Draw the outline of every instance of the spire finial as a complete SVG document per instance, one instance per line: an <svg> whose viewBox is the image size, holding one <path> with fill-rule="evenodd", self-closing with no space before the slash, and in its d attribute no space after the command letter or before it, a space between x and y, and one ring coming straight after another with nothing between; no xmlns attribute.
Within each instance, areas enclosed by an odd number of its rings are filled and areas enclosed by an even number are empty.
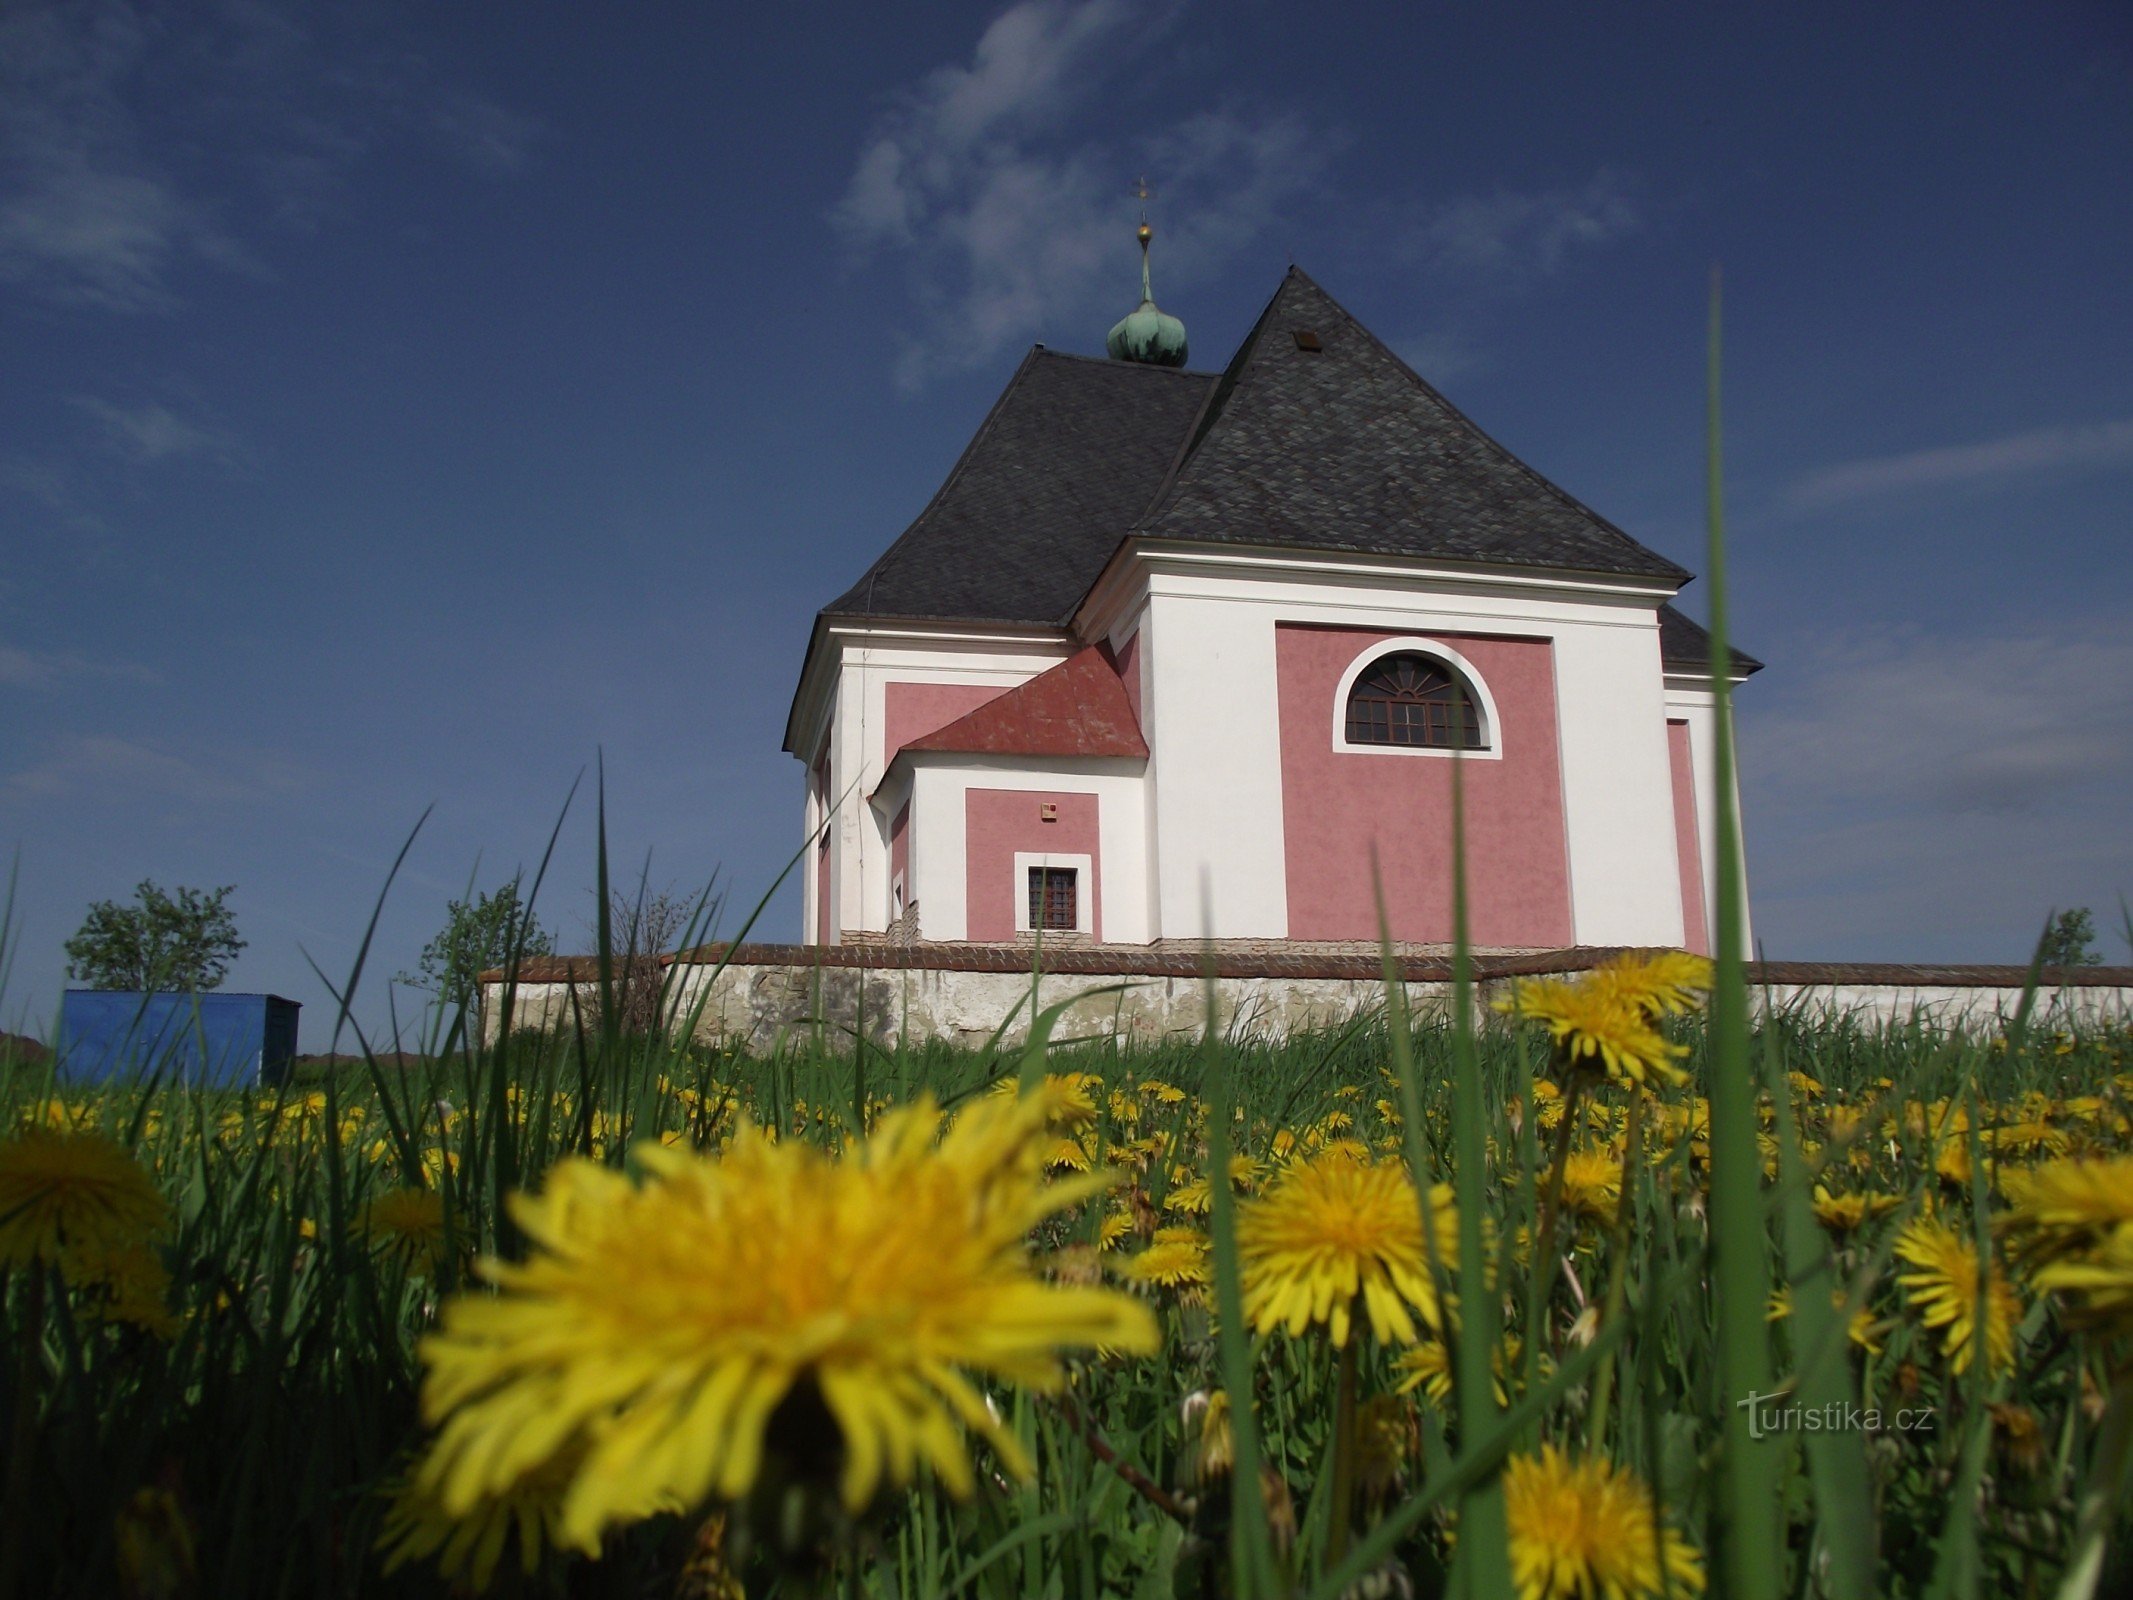
<svg viewBox="0 0 2133 1600"><path fill-rule="evenodd" d="M1133 193L1140 203L1137 235L1142 251L1142 302L1153 305L1149 265L1149 250L1153 230L1148 221L1147 203L1154 193L1144 174L1137 181Z"/></svg>
<svg viewBox="0 0 2133 1600"><path fill-rule="evenodd" d="M1149 222L1147 204L1155 192L1143 174L1131 192L1139 202L1138 238L1142 255L1142 287L1140 307L1112 329L1107 341L1108 352L1116 359L1163 366L1183 366L1188 351L1182 322L1159 311L1153 300L1150 274L1149 251L1153 230Z"/></svg>

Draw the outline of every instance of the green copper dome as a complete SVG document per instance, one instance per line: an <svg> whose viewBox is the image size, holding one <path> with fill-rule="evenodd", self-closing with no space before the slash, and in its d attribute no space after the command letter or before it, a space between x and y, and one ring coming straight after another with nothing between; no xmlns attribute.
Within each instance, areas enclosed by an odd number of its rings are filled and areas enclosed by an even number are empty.
<svg viewBox="0 0 2133 1600"><path fill-rule="evenodd" d="M1142 253L1142 298L1139 307L1118 322L1109 332L1106 349L1112 359L1168 367L1182 367L1187 360L1188 344L1183 321L1162 311L1154 304L1150 283L1148 253L1152 230L1144 221L1138 230Z"/></svg>

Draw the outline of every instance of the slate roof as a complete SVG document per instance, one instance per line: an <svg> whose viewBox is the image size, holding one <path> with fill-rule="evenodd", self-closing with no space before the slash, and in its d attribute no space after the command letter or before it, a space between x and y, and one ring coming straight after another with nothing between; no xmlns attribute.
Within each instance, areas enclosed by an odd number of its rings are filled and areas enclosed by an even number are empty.
<svg viewBox="0 0 2133 1600"><path fill-rule="evenodd" d="M1006 754L1039 757L1148 757L1148 747L1120 677L1099 646L1091 645L1025 682L1007 690L953 722L901 746L901 751Z"/></svg>
<svg viewBox="0 0 2133 1600"><path fill-rule="evenodd" d="M1226 371L1181 465L1133 530L1154 537L1436 558L1650 578L1677 586L1692 577L1687 570L1642 545L1533 471L1474 425L1302 272L1293 266Z"/></svg>
<svg viewBox="0 0 2133 1600"><path fill-rule="evenodd" d="M905 532L852 588L825 607L823 615L1064 625L1122 540L1132 532L1193 541L1261 544L1556 568L1685 582L1690 576L1542 478L1473 425L1299 269L1293 267L1226 370L1219 376L1032 350L937 494ZM1318 351L1299 348L1297 329L1317 335Z"/></svg>
<svg viewBox="0 0 2133 1600"><path fill-rule="evenodd" d="M1672 670L1707 670L1713 661L1710 635L1702 626L1670 604L1662 604L1659 609L1659 629L1663 667ZM1737 671L1743 677L1763 669L1763 662L1736 648L1730 652Z"/></svg>
<svg viewBox="0 0 2133 1600"><path fill-rule="evenodd" d="M1533 471L1470 421L1294 266L1222 374L1184 371L1032 349L933 499L860 580L818 614L816 635L835 617L1068 627L1083 598L1127 537L1340 551L1614 575L1678 586L1692 577ZM1669 666L1708 666L1709 643L1698 625L1666 606L1661 612L1663 657Z"/></svg>
<svg viewBox="0 0 2133 1600"><path fill-rule="evenodd" d="M1057 353L1039 346L1023 361L942 487L915 521L852 588L824 608L824 615L1064 625L1158 487L1215 382L1214 375Z"/></svg>

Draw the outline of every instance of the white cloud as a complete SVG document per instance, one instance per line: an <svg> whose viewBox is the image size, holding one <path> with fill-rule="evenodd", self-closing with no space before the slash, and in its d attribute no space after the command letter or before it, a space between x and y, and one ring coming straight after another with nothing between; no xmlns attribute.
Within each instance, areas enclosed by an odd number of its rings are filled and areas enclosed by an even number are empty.
<svg viewBox="0 0 2133 1600"><path fill-rule="evenodd" d="M937 68L899 97L867 137L832 222L858 252L894 252L909 264L920 324L903 334L898 382L912 388L936 372L977 366L1015 342L1067 323L1098 333L1129 306L1135 287L1128 184L1140 164L1157 176L1162 195L1157 289L1191 283L1265 229L1318 175L1337 141L1291 115L1212 109L1159 125L1129 154L1112 139L1077 133L1073 120L1113 73L1163 32L1177 8L1127 5L1121 0L1023 0L987 26L967 64Z"/></svg>
<svg viewBox="0 0 2133 1600"><path fill-rule="evenodd" d="M1829 645L1750 684L1741 700L1744 801L1759 923L1776 956L1875 952L1918 959L2020 959L2048 909L2088 903L2108 922L2120 893L2133 893L2133 642L2109 622L2074 619L2048 630L1931 637L1905 633L1871 645Z"/></svg>
<svg viewBox="0 0 2133 1600"><path fill-rule="evenodd" d="M183 416L159 402L146 402L133 406L123 406L89 396L75 396L71 403L102 423L107 443L119 454L140 465L175 459L200 458L226 465L235 465L246 457L242 445L229 433Z"/></svg>
<svg viewBox="0 0 2133 1600"><path fill-rule="evenodd" d="M298 13L250 0L145 13L122 0L26 1L0 10L0 278L53 300L137 313L169 307L180 268L200 262L258 277L268 275L253 247L221 224L224 214L273 219L285 226L314 225L349 168L388 138L418 137L441 143L480 172L511 173L522 167L533 127L525 118L465 90L441 83L416 51L372 34L378 25L365 11Z"/></svg>
<svg viewBox="0 0 2133 1600"><path fill-rule="evenodd" d="M432 114L433 125L464 162L477 172L497 176L516 176L527 167L530 150L541 130L537 121L477 94L456 91L443 95Z"/></svg>
<svg viewBox="0 0 2133 1600"><path fill-rule="evenodd" d="M1626 175L1605 167L1581 185L1528 192L1501 190L1486 197L1466 197L1424 210L1420 221L1411 224L1406 249L1428 264L1501 284L1506 277L1520 280L1556 271L1573 251L1611 243L1642 230L1645 217Z"/></svg>
<svg viewBox="0 0 2133 1600"><path fill-rule="evenodd" d="M2093 424L2043 428L1964 445L1939 447L1854 462L1816 471L1798 484L1791 498L1802 507L1818 507L1903 490L1990 481L2072 467L2109 466L2133 461L2133 418Z"/></svg>
<svg viewBox="0 0 2133 1600"><path fill-rule="evenodd" d="M0 643L0 687L44 689L64 680L82 678L116 679L148 684L162 681L152 670L133 662L93 659L73 651L35 651Z"/></svg>
<svg viewBox="0 0 2133 1600"><path fill-rule="evenodd" d="M147 743L100 735L73 735L43 762L8 776L1 788L15 798L96 800L145 796L194 804L248 802L301 787L303 778L296 770L277 760L247 756L205 763Z"/></svg>

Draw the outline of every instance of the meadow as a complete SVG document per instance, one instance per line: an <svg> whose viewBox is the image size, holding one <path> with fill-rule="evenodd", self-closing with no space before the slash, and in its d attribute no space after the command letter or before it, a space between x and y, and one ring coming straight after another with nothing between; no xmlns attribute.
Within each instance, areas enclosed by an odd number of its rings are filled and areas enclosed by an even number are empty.
<svg viewBox="0 0 2133 1600"><path fill-rule="evenodd" d="M1505 1011L1477 1014L1462 979L1442 1017L1385 1007L1329 1034L1274 1043L1232 1034L1138 1046L1060 1036L1060 1013L1025 1007L984 1050L887 1049L814 1031L760 1057L705 1048L664 990L657 1028L625 1031L630 974L614 971L604 824L598 856L600 980L570 1032L535 1036L453 1018L419 1061L222 1094L153 1080L83 1092L0 1060L0 1256L7 1328L0 1598L437 1594L1191 1600L1461 1595L1476 1600L2089 1596L2133 1593L2122 1512L2133 1422L2133 1034L2061 1028L2027 1002L1996 1032L1957 1033L1753 1011L1742 968L1738 818L1728 797L1717 830L1717 960L1653 951L1515 990ZM1709 454L1713 655L1726 660L1713 288ZM1733 795L1728 683L1718 672L1716 793Z"/></svg>
<svg viewBox="0 0 2133 1600"><path fill-rule="evenodd" d="M1991 1037L1774 1016L1746 1039L1754 1074L1729 1146L1698 960L1665 956L1522 994L1521 1012L1451 1023L1376 1013L1321 1037L1134 1045L1052 1038L1056 1017L989 1051L842 1049L814 1038L749 1058L658 1035L456 1037L425 1063L221 1094L152 1083L76 1092L27 1067L0 1079L0 1247L7 1265L6 1594L1203 1595L1736 1593L1726 1556L1754 1539L1775 1595L2124 1593L2108 1549L2127 1452L2124 1233L2133 1232L2133 1040L2026 1019ZM1722 1200L1727 1162L1745 1163L1755 1210L1738 1236Z"/></svg>

